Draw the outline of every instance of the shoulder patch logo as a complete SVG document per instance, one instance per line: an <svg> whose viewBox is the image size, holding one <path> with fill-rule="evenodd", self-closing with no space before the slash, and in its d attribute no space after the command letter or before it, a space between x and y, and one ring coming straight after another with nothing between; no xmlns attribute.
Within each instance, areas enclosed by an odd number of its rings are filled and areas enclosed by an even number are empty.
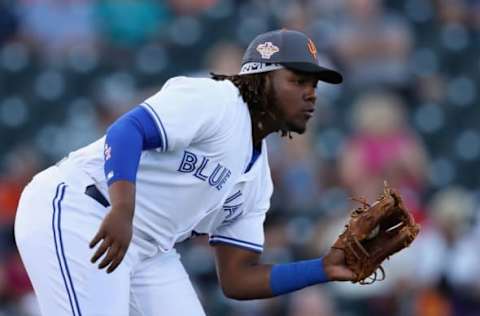
<svg viewBox="0 0 480 316"><path fill-rule="evenodd" d="M270 59L272 55L278 52L279 52L279 48L271 43L272 42L266 42L262 44L259 44L256 49L261 55L263 59Z"/></svg>
<svg viewBox="0 0 480 316"><path fill-rule="evenodd" d="M111 157L111 147L107 144L105 144L104 149L104 156L105 160L109 160Z"/></svg>
<svg viewBox="0 0 480 316"><path fill-rule="evenodd" d="M317 50L315 45L311 39L308 39L307 46L308 49L311 54L316 61L317 59Z"/></svg>

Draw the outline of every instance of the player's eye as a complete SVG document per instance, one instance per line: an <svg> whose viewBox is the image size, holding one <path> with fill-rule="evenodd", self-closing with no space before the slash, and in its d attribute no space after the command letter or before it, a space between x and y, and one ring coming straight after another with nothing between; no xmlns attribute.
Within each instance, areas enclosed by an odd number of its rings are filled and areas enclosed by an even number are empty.
<svg viewBox="0 0 480 316"><path fill-rule="evenodd" d="M303 78L298 78L295 80L295 84L301 86L311 86L315 89L317 88L318 82L317 80L309 78L305 78L301 77Z"/></svg>
<svg viewBox="0 0 480 316"><path fill-rule="evenodd" d="M296 84L299 85L304 85L306 82L305 78L297 78L295 81Z"/></svg>

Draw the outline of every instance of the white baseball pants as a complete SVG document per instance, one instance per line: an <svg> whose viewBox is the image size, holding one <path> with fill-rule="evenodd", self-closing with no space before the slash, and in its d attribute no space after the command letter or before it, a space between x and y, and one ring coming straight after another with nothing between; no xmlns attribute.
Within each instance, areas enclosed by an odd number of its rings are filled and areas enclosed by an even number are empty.
<svg viewBox="0 0 480 316"><path fill-rule="evenodd" d="M89 177L81 171L73 172L64 172L61 167L54 166L36 175L23 191L18 208L15 225L15 237L20 254L34 288L43 316L154 316L188 316L205 315L194 289L176 251L161 254L155 246L139 237L135 233L128 251L121 265L113 273L108 274L89 261L95 251L89 248L89 243L98 229L103 218L110 209L105 207L84 193Z"/></svg>

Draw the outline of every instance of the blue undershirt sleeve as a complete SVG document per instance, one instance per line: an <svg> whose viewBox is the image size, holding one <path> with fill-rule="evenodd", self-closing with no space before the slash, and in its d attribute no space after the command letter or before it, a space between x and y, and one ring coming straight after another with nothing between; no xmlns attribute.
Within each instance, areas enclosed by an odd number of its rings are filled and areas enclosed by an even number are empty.
<svg viewBox="0 0 480 316"><path fill-rule="evenodd" d="M147 111L142 106L138 106L126 113L114 122L107 130L104 152L104 170L108 185L110 185L114 182L120 180L126 180L135 183L139 163L142 150L147 150L162 147L162 143L160 135L156 125L153 119Z"/></svg>

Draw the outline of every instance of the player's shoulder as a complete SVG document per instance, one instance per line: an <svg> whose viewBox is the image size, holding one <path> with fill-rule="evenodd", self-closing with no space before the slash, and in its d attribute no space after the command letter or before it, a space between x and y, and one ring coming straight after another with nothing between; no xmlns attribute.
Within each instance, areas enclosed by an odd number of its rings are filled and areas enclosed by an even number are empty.
<svg viewBox="0 0 480 316"><path fill-rule="evenodd" d="M210 119L217 122L222 122L222 125L226 127L235 122L235 118L240 116L247 117L246 107L244 107L238 90L234 84L227 80L219 81L209 78L187 77L182 76L169 79L159 91L144 102L149 105L159 113L171 112L180 113L184 115L193 116L199 119L203 118L207 120Z"/></svg>
<svg viewBox="0 0 480 316"><path fill-rule="evenodd" d="M233 98L238 96L238 89L228 80L224 80L220 81L209 78L190 77L182 76L178 76L170 79L165 83L161 90L162 91L170 91L174 90L181 91L188 91L190 94L203 96L206 97L213 97L215 98L220 97L224 98L230 96Z"/></svg>

